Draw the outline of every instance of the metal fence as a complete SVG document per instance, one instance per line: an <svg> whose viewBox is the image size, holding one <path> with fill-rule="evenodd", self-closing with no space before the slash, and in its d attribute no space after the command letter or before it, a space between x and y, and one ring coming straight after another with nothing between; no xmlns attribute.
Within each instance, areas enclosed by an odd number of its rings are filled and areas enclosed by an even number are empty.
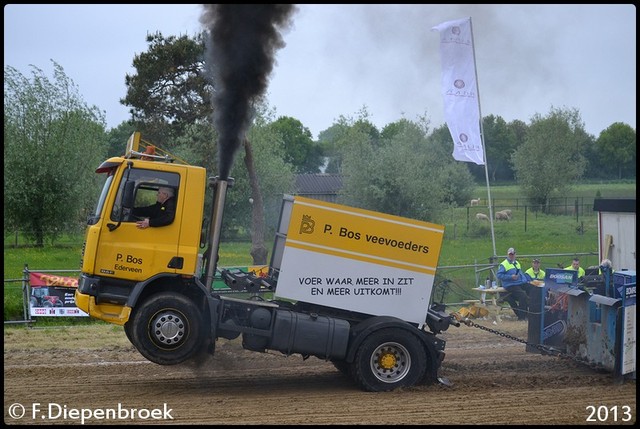
<svg viewBox="0 0 640 429"><path fill-rule="evenodd" d="M504 198L500 199L492 198L492 206L495 212L506 209L517 210L523 210L527 209L533 211L542 211L544 208L546 213L551 214L576 216L589 215L593 213L594 202L595 198L591 197L556 197L548 199L547 206L543 207L533 205L529 199L525 198ZM484 203L472 207L488 207L485 198Z"/></svg>
<svg viewBox="0 0 640 429"><path fill-rule="evenodd" d="M22 299L22 306L23 320L5 320L3 324L9 324L32 323L36 320L31 316L30 305L31 293L30 272L47 273L45 274L79 273L79 269L73 270L49 270L29 269L27 264L23 270L23 277L19 279L4 279L4 295L7 296L7 291L13 289L17 291L19 288Z"/></svg>
<svg viewBox="0 0 640 429"><path fill-rule="evenodd" d="M433 302L443 302L448 307L455 307L464 304L463 300L477 298L472 288L485 284L486 279L495 280L498 265L502 262L503 258L491 258L486 262L475 261L471 264L451 266L437 266L437 273L433 288ZM5 324L12 323L31 323L35 321L31 315L29 305L31 293L29 272L52 273L78 273L78 270L31 270L25 266L22 279L4 279L6 295L7 285L17 284L22 293L23 320L5 321ZM592 252L519 255L518 260L523 261L528 261L534 258L540 258L544 261L561 260L571 259L576 256L582 257L583 267L598 266L598 252ZM543 265L543 269L548 268Z"/></svg>
<svg viewBox="0 0 640 429"><path fill-rule="evenodd" d="M477 299L477 295L472 289L485 284L486 280L495 281L498 267L505 257L490 258L487 262L476 261L472 264L451 266L438 266L436 278L434 285L432 302L441 302L451 307L462 305L464 300ZM518 259L524 267L523 261L529 261L536 257L547 263L541 267L544 271L548 268L561 268L558 264L550 261L558 260L563 261L572 259L577 256L581 257L581 266L586 269L599 266L599 255L597 251L592 252L540 254L519 254Z"/></svg>
<svg viewBox="0 0 640 429"><path fill-rule="evenodd" d="M492 208L494 219L497 223L503 220L511 221L514 217L521 223L526 233L529 224L535 221L543 212L526 204L522 204L522 200L516 199L508 200L496 200ZM570 205L568 200L561 203L548 206L545 214L549 215L568 216L573 216L578 224L578 230L584 229L584 222L592 221L595 217L596 212L593 209L593 203L589 204L576 200ZM482 205L466 206L466 230L469 231L473 222L482 219L488 221L488 207ZM504 212L505 210L511 212L508 219L500 216L497 212ZM481 218L476 217L485 215Z"/></svg>

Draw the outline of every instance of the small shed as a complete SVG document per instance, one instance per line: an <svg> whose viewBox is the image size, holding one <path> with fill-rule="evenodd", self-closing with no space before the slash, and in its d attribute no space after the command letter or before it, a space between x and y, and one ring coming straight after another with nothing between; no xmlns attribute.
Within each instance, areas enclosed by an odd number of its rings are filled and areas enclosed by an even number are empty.
<svg viewBox="0 0 640 429"><path fill-rule="evenodd" d="M596 198L594 202L593 210L597 212L599 248L599 259L610 259L615 270L636 270L636 199L626 199Z"/></svg>

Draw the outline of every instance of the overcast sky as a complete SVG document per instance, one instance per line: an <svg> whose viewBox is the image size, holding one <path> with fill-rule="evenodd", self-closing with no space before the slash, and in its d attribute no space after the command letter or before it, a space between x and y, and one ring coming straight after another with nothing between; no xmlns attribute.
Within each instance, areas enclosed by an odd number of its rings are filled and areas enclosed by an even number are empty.
<svg viewBox="0 0 640 429"><path fill-rule="evenodd" d="M282 33L286 46L278 51L267 95L277 114L297 118L317 137L340 117L355 118L364 106L378 129L401 118L414 120L426 115L434 128L444 123L440 81L439 34L430 28L445 21L471 17L474 36L481 114L502 116L507 122L517 119L528 123L534 114L547 115L552 108L578 108L587 131L595 136L615 122L622 122L636 128L636 9L632 4L590 5L357 5L300 5L294 15L292 28ZM126 95L125 74L133 74L132 62L134 55L147 51L146 34L159 31L165 36L194 35L203 29L200 23L201 6L197 4L126 5L122 4L84 5L13 5L4 6L4 63L31 77L30 63L41 69L53 80L51 59L61 65L66 75L74 81L87 104L96 106L105 112L108 128L115 127L128 118L128 109L118 101Z"/></svg>

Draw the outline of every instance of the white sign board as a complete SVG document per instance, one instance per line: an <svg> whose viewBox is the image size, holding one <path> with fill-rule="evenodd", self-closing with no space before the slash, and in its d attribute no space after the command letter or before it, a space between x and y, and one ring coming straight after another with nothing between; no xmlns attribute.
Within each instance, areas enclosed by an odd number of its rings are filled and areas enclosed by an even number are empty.
<svg viewBox="0 0 640 429"><path fill-rule="evenodd" d="M422 326L425 322L444 233L443 226L296 196L290 206L290 216L284 213L283 218L289 221L275 295L281 298L301 301L368 314L393 316Z"/></svg>

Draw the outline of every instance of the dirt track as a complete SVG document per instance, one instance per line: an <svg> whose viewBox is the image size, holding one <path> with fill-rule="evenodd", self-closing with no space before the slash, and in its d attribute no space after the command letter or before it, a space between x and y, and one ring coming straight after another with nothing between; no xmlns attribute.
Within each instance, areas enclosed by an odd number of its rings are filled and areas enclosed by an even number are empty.
<svg viewBox="0 0 640 429"><path fill-rule="evenodd" d="M315 358L304 360L298 355L286 357L279 353L262 354L243 350L239 340L218 342L216 355L200 366L159 366L145 360L128 342L121 328L101 325L55 329L8 327L4 331L4 422L10 424L44 424L81 423L80 410L94 415L84 423L142 424L353 424L634 424L636 420L636 381L615 382L611 374L597 372L573 361L525 352L525 344L470 326L452 327L442 336L447 339L446 358L440 374L452 382L454 386L430 385L383 393L366 393L357 389L350 379L338 372L332 364ZM526 322L507 321L495 326L488 321L479 323L526 341ZM117 411L120 403L120 416L126 417L123 410L144 409L133 418L99 419L95 417L103 408ZM152 419L146 411L166 408L172 420ZM15 419L11 415L22 409L15 402L26 408L25 416ZM60 417L52 420L45 415L49 408ZM589 422L591 407L596 407L595 421ZM41 411L34 416L33 408L38 402Z"/></svg>

